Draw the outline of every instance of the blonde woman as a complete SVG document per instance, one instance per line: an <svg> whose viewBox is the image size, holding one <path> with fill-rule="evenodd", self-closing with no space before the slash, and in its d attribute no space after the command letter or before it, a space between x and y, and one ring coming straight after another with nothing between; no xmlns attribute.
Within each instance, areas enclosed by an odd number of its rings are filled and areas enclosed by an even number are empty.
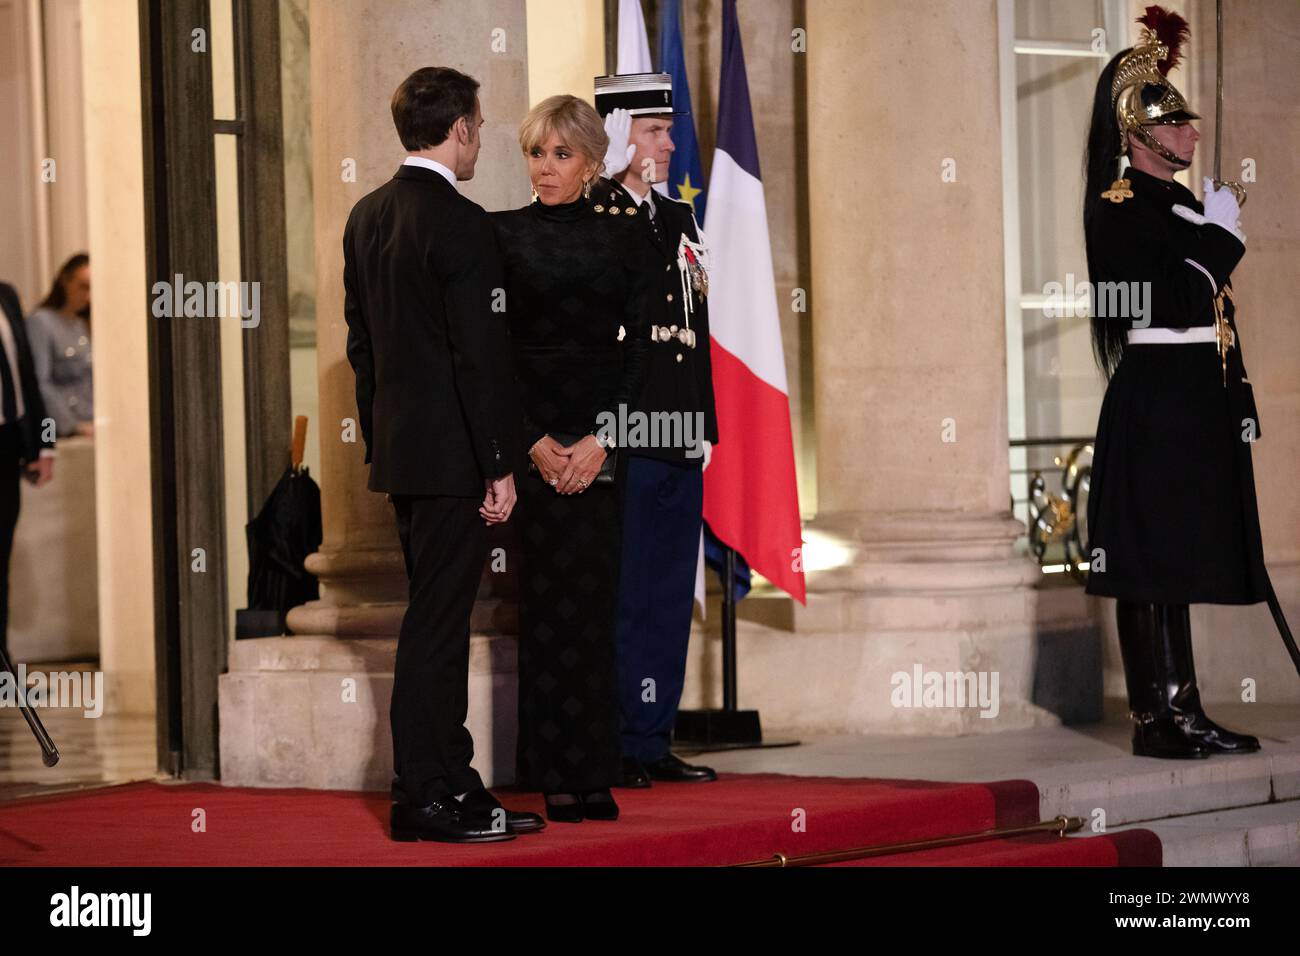
<svg viewBox="0 0 1300 956"><path fill-rule="evenodd" d="M518 763L521 781L545 792L549 819L562 822L617 819L618 808L609 790L622 782L614 631L620 566L621 464L601 429L603 414L634 406L644 379L648 352L650 275L633 204L609 206L592 197L609 139L593 106L573 96L554 96L534 106L522 123L519 136L535 198L527 207L493 214L506 279L506 304L521 411L522 445L528 450L529 468L519 478L518 524L522 545Z"/></svg>

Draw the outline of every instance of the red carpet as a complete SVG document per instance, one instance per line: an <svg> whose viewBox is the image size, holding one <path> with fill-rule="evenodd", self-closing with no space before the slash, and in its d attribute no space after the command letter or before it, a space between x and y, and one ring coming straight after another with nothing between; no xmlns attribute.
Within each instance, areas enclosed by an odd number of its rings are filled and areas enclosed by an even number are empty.
<svg viewBox="0 0 1300 956"><path fill-rule="evenodd" d="M179 866L310 865L385 866L452 865L558 866L577 865L717 865L769 858L775 852L797 855L858 846L897 843L1038 822L1039 795L1028 780L965 785L922 781L800 777L769 774L722 774L716 784L657 784L650 790L616 790L622 818L615 823L550 824L546 831L499 844L464 846L434 843L402 844L388 839L388 794L288 789L229 788L214 784L169 785L141 783L0 804L0 865L71 866ZM1159 844L1152 834L1146 843L1122 833L1127 842L1102 838L995 841L866 862L925 865L1159 865ZM540 794L497 792L512 808L542 810ZM195 832L196 811L202 809L206 832ZM802 833L792 829L795 820L803 821Z"/></svg>
<svg viewBox="0 0 1300 956"><path fill-rule="evenodd" d="M832 866L944 866L967 867L1031 867L1054 866L1093 867L1161 866L1162 850L1158 837L1152 831L1139 829L1088 837L1074 836L1063 839L1050 835L1040 834L979 842L956 847L934 849L827 865Z"/></svg>

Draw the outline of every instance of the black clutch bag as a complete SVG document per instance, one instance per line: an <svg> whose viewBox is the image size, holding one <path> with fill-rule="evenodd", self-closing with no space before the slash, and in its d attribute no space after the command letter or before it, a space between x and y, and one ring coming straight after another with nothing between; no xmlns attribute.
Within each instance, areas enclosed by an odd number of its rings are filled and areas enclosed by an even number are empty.
<svg viewBox="0 0 1300 956"><path fill-rule="evenodd" d="M613 484L616 465L616 449L607 447L606 456L592 484ZM548 433L550 437L565 447L571 447L587 435L582 435L558 433ZM541 477L535 462L529 457L527 473Z"/></svg>

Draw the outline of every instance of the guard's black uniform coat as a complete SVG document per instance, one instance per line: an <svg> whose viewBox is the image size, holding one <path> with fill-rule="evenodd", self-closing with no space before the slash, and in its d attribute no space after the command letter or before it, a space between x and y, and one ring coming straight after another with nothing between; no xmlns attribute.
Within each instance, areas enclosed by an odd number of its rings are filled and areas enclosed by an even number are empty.
<svg viewBox="0 0 1300 956"><path fill-rule="evenodd" d="M685 415L703 414L704 435L692 437L718 444L719 436L712 383L707 299L692 291L694 306L688 322L697 336L693 349L672 338L667 341L652 340L646 382L636 409L648 415L657 412L679 412ZM653 223L644 201L636 214L648 242L647 254L659 260L653 272L659 277L653 294L657 304L651 317L652 324L682 327L686 323L681 299L682 287L677 258L679 236L684 235L693 242L700 242L690 205L655 193L653 199L657 213ZM633 455L700 467L703 455L698 449L689 457L683 447L636 447L628 450ZM593 201L607 206L611 201L619 207L636 206L635 200L622 184L602 178L592 190Z"/></svg>
<svg viewBox="0 0 1300 956"><path fill-rule="evenodd" d="M1238 343L1228 354L1226 388L1215 342L1188 344L1128 344L1107 389L1099 417L1088 507L1089 554L1101 548L1105 567L1090 573L1086 592L1138 602L1247 604L1266 600L1266 581L1249 438L1263 434ZM1126 174L1134 195L1120 203L1103 202L1086 237L1094 282L1150 283L1150 328L1213 326L1215 297L1246 250L1233 234L1214 224L1193 225L1170 211L1175 203L1203 213L1203 207L1186 187L1130 168ZM1132 317L1114 317L1110 320L1130 329ZM1225 298L1225 314L1232 320L1232 301Z"/></svg>

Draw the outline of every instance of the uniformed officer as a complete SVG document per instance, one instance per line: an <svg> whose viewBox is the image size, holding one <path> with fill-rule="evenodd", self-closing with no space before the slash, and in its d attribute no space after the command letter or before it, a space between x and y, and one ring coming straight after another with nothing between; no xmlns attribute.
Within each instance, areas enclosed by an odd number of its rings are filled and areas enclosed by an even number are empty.
<svg viewBox="0 0 1300 956"><path fill-rule="evenodd" d="M702 519L703 471L718 435L712 384L707 304L708 256L691 206L651 188L668 177L673 117L671 76L661 73L596 77L595 102L610 138L601 196L608 215L621 215L633 203L646 236L646 254L656 261L658 307L649 333L652 345L648 377L637 408L628 410L626 486L617 638L625 786L648 787L652 780L715 781L714 770L685 763L670 752L670 740L684 681Z"/></svg>
<svg viewBox="0 0 1300 956"><path fill-rule="evenodd" d="M1108 381L1097 429L1087 512L1091 566L1086 592L1116 598L1119 639L1133 724L1132 753L1154 757L1185 758L1259 750L1257 738L1225 730L1206 717L1201 706L1192 655L1189 604L1248 604L1266 600L1268 591L1252 470L1251 442L1260 437L1259 419L1241 355L1229 277L1246 251L1236 187L1205 180L1204 205L1172 176L1190 164L1199 134L1189 122L1198 118L1167 78L1188 32L1181 17L1151 6L1138 44L1118 54L1103 71L1096 92L1088 145L1084 221L1088 263L1094 298L1091 323L1097 359Z"/></svg>

